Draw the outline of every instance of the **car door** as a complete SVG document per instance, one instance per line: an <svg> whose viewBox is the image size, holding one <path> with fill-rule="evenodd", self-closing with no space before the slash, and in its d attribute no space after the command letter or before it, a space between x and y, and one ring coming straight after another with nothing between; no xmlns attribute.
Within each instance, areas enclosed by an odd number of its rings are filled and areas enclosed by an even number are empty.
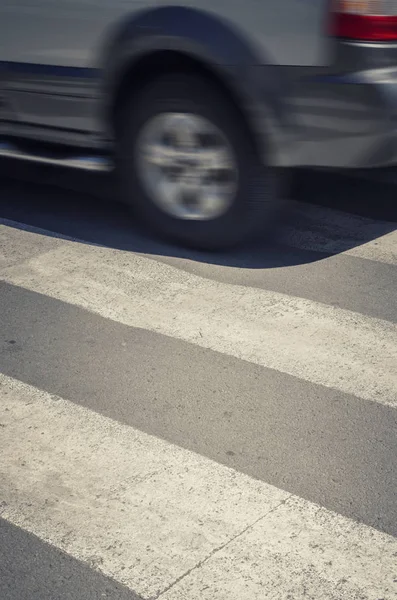
<svg viewBox="0 0 397 600"><path fill-rule="evenodd" d="M111 17L106 9L113 3L103 0L3 0L0 4L0 58L5 81L3 93L7 107L8 118L14 131L15 124L24 125L29 128L44 127L85 132L95 129L94 108L97 83L97 67L92 58L94 54L93 48Z"/></svg>

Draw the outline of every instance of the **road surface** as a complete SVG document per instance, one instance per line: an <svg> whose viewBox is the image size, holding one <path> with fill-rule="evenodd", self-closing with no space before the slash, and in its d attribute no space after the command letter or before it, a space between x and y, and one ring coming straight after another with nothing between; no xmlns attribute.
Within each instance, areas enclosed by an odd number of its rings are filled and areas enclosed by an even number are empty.
<svg viewBox="0 0 397 600"><path fill-rule="evenodd" d="M226 254L201 254L181 250L152 239L131 224L125 210L76 190L5 180L0 185L0 599L5 600L155 600L301 600L392 600L397 598L397 215L374 184L313 178L285 219L284 228L269 244L260 243ZM59 171L42 171L55 180Z"/></svg>

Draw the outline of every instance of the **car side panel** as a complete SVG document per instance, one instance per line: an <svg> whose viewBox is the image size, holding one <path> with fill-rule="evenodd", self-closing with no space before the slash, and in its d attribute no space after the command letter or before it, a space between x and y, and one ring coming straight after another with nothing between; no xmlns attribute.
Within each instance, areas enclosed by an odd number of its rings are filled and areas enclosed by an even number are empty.
<svg viewBox="0 0 397 600"><path fill-rule="evenodd" d="M86 67L96 67L102 45L112 28L137 11L171 5L168 0L3 0L0 9L0 56L2 60L40 64ZM330 0L184 0L183 6L211 12L216 17L226 19L241 30L241 34L251 40L258 48L259 63L270 60L275 65L314 65L325 64L328 60L325 16Z"/></svg>
<svg viewBox="0 0 397 600"><path fill-rule="evenodd" d="M93 109L98 93L99 73L94 70L86 69L71 69L21 63L13 63L0 62L0 66L5 78L5 88L9 102L9 110L8 121L14 120L15 116L23 117L23 121L35 125L80 131L89 131L95 129L96 115Z"/></svg>
<svg viewBox="0 0 397 600"><path fill-rule="evenodd" d="M138 12L119 22L106 37L98 54L99 70L85 67L69 67L9 61L3 63L8 74L7 95L9 104L19 127L29 125L33 136L37 131L37 127L57 129L61 138L62 130L81 132L86 131L93 137L102 135L107 140L111 132L107 126L108 105L113 101L118 83L128 68L145 55L166 49L181 52L209 66L230 89L234 89L249 118L253 117L252 125L259 131L264 130L266 136L258 135L262 139L266 138L267 150L271 147L271 157L279 163L281 156L279 151L280 141L285 139L285 128L282 97L285 92L276 68L269 58L261 65L257 47L244 37L238 29L209 13L183 7L161 8Z"/></svg>

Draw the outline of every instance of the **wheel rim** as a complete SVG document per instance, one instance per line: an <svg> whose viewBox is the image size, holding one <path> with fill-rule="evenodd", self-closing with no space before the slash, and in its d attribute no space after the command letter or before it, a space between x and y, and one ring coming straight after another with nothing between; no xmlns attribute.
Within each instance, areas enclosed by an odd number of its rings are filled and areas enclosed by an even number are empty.
<svg viewBox="0 0 397 600"><path fill-rule="evenodd" d="M158 207L173 217L188 220L209 220L224 215L233 203L237 188L238 169L234 153L224 134L210 121L198 115L183 113L163 113L151 119L144 125L138 138L136 161L138 176L146 192Z"/></svg>

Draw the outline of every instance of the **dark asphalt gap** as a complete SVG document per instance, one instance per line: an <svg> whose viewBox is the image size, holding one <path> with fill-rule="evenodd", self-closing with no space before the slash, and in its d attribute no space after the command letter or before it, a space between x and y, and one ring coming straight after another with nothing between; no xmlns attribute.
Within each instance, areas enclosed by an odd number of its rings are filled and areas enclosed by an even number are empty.
<svg viewBox="0 0 397 600"><path fill-rule="evenodd" d="M0 287L1 323L0 370L5 374L217 461L337 512L392 534L397 535L397 504L394 499L397 486L397 412L391 408L306 382L287 375L151 332L126 326L76 307L24 289L3 283Z"/></svg>
<svg viewBox="0 0 397 600"><path fill-rule="evenodd" d="M39 539L33 535L9 523L0 518L0 600L142 600L138 596L125 587L106 577L87 564L82 563ZM91 560L95 564L95 556Z"/></svg>

